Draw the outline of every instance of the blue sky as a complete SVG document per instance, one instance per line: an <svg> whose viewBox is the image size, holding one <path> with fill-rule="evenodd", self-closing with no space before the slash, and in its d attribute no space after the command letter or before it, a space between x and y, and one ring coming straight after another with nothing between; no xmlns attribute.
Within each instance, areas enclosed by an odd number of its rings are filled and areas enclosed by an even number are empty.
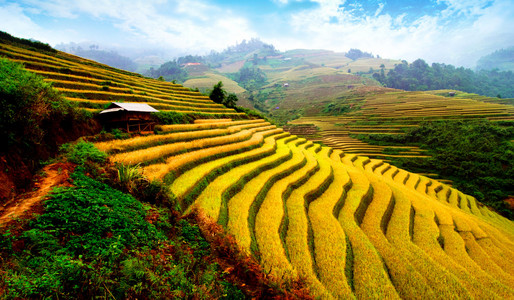
<svg viewBox="0 0 514 300"><path fill-rule="evenodd" d="M71 0L17 0L0 0L0 29L18 37L34 38L53 45L71 42L94 42L104 46L137 48L141 47L166 49L170 56L185 54L205 54L212 49L219 51L244 39L259 38L281 50L298 49L325 49L341 52L356 48L387 58L413 60L422 58L429 62L443 62L460 66L473 67L478 58L498 49L514 46L514 0L422 0L416 1L394 0L248 0Z"/></svg>

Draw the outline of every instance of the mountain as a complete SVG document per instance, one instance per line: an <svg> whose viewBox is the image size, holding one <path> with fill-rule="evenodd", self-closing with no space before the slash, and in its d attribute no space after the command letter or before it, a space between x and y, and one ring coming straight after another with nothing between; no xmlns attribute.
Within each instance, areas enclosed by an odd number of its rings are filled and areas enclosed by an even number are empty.
<svg viewBox="0 0 514 300"><path fill-rule="evenodd" d="M39 138L45 136L57 143L74 141L72 134L63 140L70 129L90 129L80 139L61 146L61 160L41 172L31 194L22 195L3 206L0 215L0 250L3 266L0 276L0 292L4 298L58 297L63 298L266 298L354 298L359 299L466 298L489 299L514 297L514 223L471 196L440 181L399 168L386 161L335 149L291 134L271 123L214 103L206 96L177 84L149 78L35 44L1 39L0 48L2 105L2 133L19 147L46 147ZM333 73L339 70L306 61L305 57L275 58L266 57L271 62L267 76L276 85L287 71L294 75L291 86L330 76L348 76L358 88L342 99L349 107L342 107L339 102L327 106L327 114L350 110L358 121L389 121L397 118L409 122L408 112L418 118L431 109L436 117L443 116L451 96L417 94L367 85L363 78L352 74ZM97 126L105 114L121 112L122 107L146 107L150 105L158 110L147 120L157 123L153 132L128 130L135 120L129 119L115 130L108 132ZM507 105L478 103L465 98L451 110L472 116L494 106L498 109L488 113L494 116ZM10 146L2 156L1 178L9 178L19 167L10 157L23 154ZM260 83L260 72L244 73L253 76L244 82L250 87ZM59 117L67 115L78 123L57 122ZM26 155L22 161L40 162L38 157ZM112 101L133 103L111 107ZM464 102L477 104L467 110ZM50 187L60 185L49 194Z"/></svg>
<svg viewBox="0 0 514 300"><path fill-rule="evenodd" d="M500 71L510 71L514 72L514 47L498 50L488 55L482 57L477 61L476 70L492 70L496 69Z"/></svg>
<svg viewBox="0 0 514 300"><path fill-rule="evenodd" d="M132 72L139 68L137 64L129 58L119 54L113 50L110 51L100 50L98 45L88 45L86 49L85 49L80 45L72 43L67 45L63 44L57 45L57 49L65 52L79 56L85 58L97 61L115 68L121 69Z"/></svg>

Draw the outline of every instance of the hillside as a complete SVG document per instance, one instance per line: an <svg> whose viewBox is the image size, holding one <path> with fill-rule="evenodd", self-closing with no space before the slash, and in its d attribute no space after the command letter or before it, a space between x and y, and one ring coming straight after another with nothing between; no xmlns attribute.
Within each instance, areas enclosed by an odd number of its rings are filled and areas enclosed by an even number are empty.
<svg viewBox="0 0 514 300"><path fill-rule="evenodd" d="M254 39L248 42L244 41L240 44L231 47L220 53L215 53L202 57L182 57L177 60L188 60L201 61L200 65L189 66L186 64L183 68L189 75L184 82L184 86L200 89L203 93L221 80L229 93L236 93L241 101L239 105L249 108L255 108L271 117L280 124L284 124L288 121L303 115L308 115L318 111L321 107L344 97L355 88L366 86L380 86L372 77L372 73L380 70L389 71L402 61L372 57L363 57L352 59L347 57L348 53L340 53L324 50L311 50L299 49L282 52L275 50L273 46ZM246 69L253 73L242 79L239 73ZM264 78L255 78L256 73Z"/></svg>
<svg viewBox="0 0 514 300"><path fill-rule="evenodd" d="M498 50L488 55L481 57L477 62L476 70L492 70L497 69L500 71L514 71L514 47L510 47L510 48Z"/></svg>
<svg viewBox="0 0 514 300"><path fill-rule="evenodd" d="M293 125L311 124L317 127L319 140L329 146L357 154L385 158L393 156L382 151L385 147L370 146L362 143L355 139L356 135L373 133L396 134L401 134L407 129L428 120L469 120L485 118L492 121L514 121L514 106L508 105L512 99L499 99L464 93L452 90L446 90L422 92L410 92L380 88L373 89L367 88L361 88L353 91L337 102L314 111L305 110L305 116L289 123ZM449 97L450 92L454 95Z"/></svg>
<svg viewBox="0 0 514 300"><path fill-rule="evenodd" d="M513 295L511 278L513 223L485 208L473 198L435 180L399 169L382 161L333 150L290 135L262 121L245 121L214 120L193 125L162 126L161 130L168 133L170 141L180 137L198 140L184 143L201 146L183 154L175 154L181 143L153 146L156 136L130 141L116 141L97 144L100 149L113 153L110 158L121 163L143 164L143 174L167 182L183 211L199 208L233 235L243 250L257 257L266 271L278 278L304 277L314 296L343 298L353 296L362 299L391 297L411 298L419 294L445 297L509 297ZM206 127L211 132L234 132L227 136L204 137ZM155 159L164 155L169 158L162 162Z"/></svg>
<svg viewBox="0 0 514 300"><path fill-rule="evenodd" d="M294 297L274 291L299 279L308 287L311 295L325 299L355 299L469 298L484 299L514 298L514 223L499 215L470 196L436 180L400 169L386 162L321 145L289 133L265 120L255 119L213 103L208 98L179 85L147 78L59 52L51 54L2 43L0 53L10 59L24 63L27 69L43 76L70 101L93 114L112 101L146 102L165 113L187 115L192 124L160 124L154 134L115 137L107 134L89 137L96 149L81 141L74 148L109 159L118 170L94 169L71 176L73 186L59 190L45 202L45 209L22 235L13 237L8 233L2 233L2 262L11 257L4 254L19 251L27 257L18 259L26 275L20 275L9 259L9 273L0 273L8 283L1 286L12 298L41 294L71 298L75 295L100 296L137 297L141 295L164 295L163 285L174 292L167 297L242 296L247 282L231 281L226 278L250 276L240 269L237 277L233 267L222 264L233 254L213 255L226 249L212 241L223 232L198 223L197 213L218 224L233 238L239 250L257 260L268 278L276 279L262 289L277 292L260 296ZM399 121L398 126L408 126L431 110L434 117L459 114L460 118L473 118L478 115L495 119L512 117L512 111L504 105L418 93L394 91L377 87L364 87L361 95L345 93L351 113L335 122L363 131L367 122L384 122L384 127L398 130L389 121ZM97 178L104 180L111 174L119 178L130 173L138 180L126 181L125 190L140 196L150 190L166 199L147 197L140 202L91 179L96 170ZM298 82L310 80L313 70L323 72L323 66L287 69L297 74ZM81 278L82 287L65 278ZM202 284L187 285L191 276ZM187 217L178 219L166 209ZM200 276L194 271L199 265L204 267ZM163 236L176 232L177 239ZM301 122L315 122L315 116ZM85 167L98 166L92 163L84 163ZM67 284L60 286L57 277ZM70 156L82 159L80 154Z"/></svg>

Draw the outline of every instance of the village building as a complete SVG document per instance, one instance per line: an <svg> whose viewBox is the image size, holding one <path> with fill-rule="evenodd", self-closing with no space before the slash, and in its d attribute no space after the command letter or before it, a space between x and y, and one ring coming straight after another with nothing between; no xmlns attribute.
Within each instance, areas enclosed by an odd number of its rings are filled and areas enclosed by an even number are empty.
<svg viewBox="0 0 514 300"><path fill-rule="evenodd" d="M119 128L128 132L133 132L154 131L155 122L150 114L159 111L147 104L141 103L128 103L112 102L108 108L100 112L99 117L101 121L107 129Z"/></svg>

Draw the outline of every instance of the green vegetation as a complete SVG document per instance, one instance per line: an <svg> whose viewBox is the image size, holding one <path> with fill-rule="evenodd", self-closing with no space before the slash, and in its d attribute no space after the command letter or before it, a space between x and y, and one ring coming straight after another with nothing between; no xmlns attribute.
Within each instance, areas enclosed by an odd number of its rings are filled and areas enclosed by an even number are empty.
<svg viewBox="0 0 514 300"><path fill-rule="evenodd" d="M416 158L392 158L392 162L395 166L415 172L432 172L452 180L455 188L473 196L478 200L493 207L513 219L512 211L507 209L503 200L514 193L514 146L511 141L514 137L514 124L507 122L497 124L487 121L434 121L425 123L418 127L411 129L404 135L373 134L366 136L358 136L363 140L371 144L392 145L415 145L427 150L431 158L424 159Z"/></svg>
<svg viewBox="0 0 514 300"><path fill-rule="evenodd" d="M221 80L216 84L215 84L209 94L209 98L216 103L222 104L226 107L229 108L233 108L236 106L236 102L238 101L237 95L233 93L228 94L223 88L223 84Z"/></svg>
<svg viewBox="0 0 514 300"><path fill-rule="evenodd" d="M80 163L71 175L71 186L55 188L44 203L42 214L14 221L0 231L0 260L2 264L0 275L0 287L3 299L36 298L54 298L75 299L79 298L152 299L244 299L251 296L267 295L288 297L289 292L268 280L253 261L238 251L237 246L216 227L196 214L180 218L169 202L160 202L161 206L141 201L110 186L125 186L130 182L144 181L137 167L117 166L117 176L108 176L113 173L105 162L105 156L98 157L100 152L89 143L81 142L75 145L69 144L65 148L64 157ZM154 185L142 187L147 195L156 190ZM215 236L204 237L205 230L217 232ZM297 296L306 299L306 294L299 289ZM85 174L100 174L93 179ZM93 167L96 171L90 172Z"/></svg>
<svg viewBox="0 0 514 300"><path fill-rule="evenodd" d="M100 163L104 162L107 158L107 154L97 149L92 143L86 142L82 140L75 144L69 144L69 143L61 145L61 151L63 151L68 161L76 164L83 165L89 161Z"/></svg>
<svg viewBox="0 0 514 300"><path fill-rule="evenodd" d="M492 70L496 69L499 71L514 71L514 47L510 47L510 48L498 50L488 55L482 57L478 60L476 70Z"/></svg>
<svg viewBox="0 0 514 300"><path fill-rule="evenodd" d="M360 58L374 58L374 56L370 53L364 52L358 49L353 49L352 47L345 55L345 56L353 60L356 60Z"/></svg>
<svg viewBox="0 0 514 300"><path fill-rule="evenodd" d="M0 40L5 41L11 43L13 43L27 47L30 49L36 49L41 50L52 53L58 52L54 49L48 44L37 41L32 41L32 40L14 37L7 33L2 31L0 31Z"/></svg>
<svg viewBox="0 0 514 300"><path fill-rule="evenodd" d="M22 62L56 84L73 101L101 105L114 100L137 101L163 106L162 113L156 114L171 123L192 122L196 124L161 125L155 135L143 134L120 140L105 140L124 136L119 132L91 137L99 149L109 151L109 160L90 144L81 141L63 146L67 162L49 166L47 176L42 175L37 194L45 194L48 186L64 184L24 214L2 214L0 226L0 292L3 298L179 298L194 299L227 298L306 298L308 290L315 297L368 299L429 297L442 298L511 299L514 294L513 223L493 212L472 197L428 177L431 168L424 168L425 176L401 170L381 160L358 155L361 145L354 145L348 134L377 132L404 134L389 143L411 143L448 151L448 155L432 164L465 171L466 183L472 182L478 167L492 164L491 177L500 169L512 180L512 123L498 123L498 128L483 125L471 128L470 123L431 125L416 134L402 133L403 128L418 126L421 119L459 118L465 120L488 117L497 120L509 120L511 107L468 99L447 98L422 92L400 92L374 86L374 81L310 63L288 69L290 77L272 77L273 71L267 73L272 83L266 87L267 99L257 99L276 116L286 118L288 113L301 114L300 108L313 115L309 127L293 129L316 134L332 125L320 139L324 142L349 146L347 151L336 151L299 138L261 120L234 121L231 116L248 118L180 85L136 76L126 72L75 60L63 54L57 57L2 44L0 52ZM261 50L252 53L236 50L231 68L250 63L266 68ZM357 109L341 116L318 116L326 103L330 111L338 111L334 98ZM409 154L415 146L395 147L373 146L383 152ZM367 58L351 62L355 72L370 69ZM477 181L503 183L485 176ZM70 96L71 92L84 95L83 100ZM294 61L277 55L273 60ZM335 94L331 88L335 85L343 92ZM235 235L228 238L221 226ZM315 89L304 88L309 83L316 83ZM306 106L302 99L316 98ZM186 215L179 216L178 202ZM351 59L340 56L342 65ZM59 181L49 182L59 172ZM294 285L298 277L305 285ZM260 267L248 254L261 261ZM456 159L471 157L471 162ZM228 98L219 83L221 94Z"/></svg>
<svg viewBox="0 0 514 300"><path fill-rule="evenodd" d="M267 77L265 73L261 69L257 67L247 67L245 66L232 76L232 79L237 82L246 89L250 91L256 90L267 84Z"/></svg>
<svg viewBox="0 0 514 300"><path fill-rule="evenodd" d="M185 82L187 75L187 73L180 65L175 59L174 61L170 61L163 64L157 69L152 68L145 74L153 78L158 78L162 76L166 81L172 81Z"/></svg>
<svg viewBox="0 0 514 300"><path fill-rule="evenodd" d="M63 99L61 95L48 83L44 81L42 77L28 71L24 69L22 64L8 60L4 58L0 58L0 106L2 109L0 112L0 138L3 142L0 150L4 151L16 145L25 146L29 148L41 143L45 137L44 123L52 120L77 117L75 112L71 104Z"/></svg>
<svg viewBox="0 0 514 300"><path fill-rule="evenodd" d="M220 103L219 104L223 103L223 102L226 97L226 92L227 91L223 90L223 85L222 81L219 81L218 83L214 85L212 90L211 90L209 94L209 98L216 103Z"/></svg>
<svg viewBox="0 0 514 300"><path fill-rule="evenodd" d="M3 235L1 252L5 265L3 279L6 298L56 297L61 298L92 298L96 297L133 298L145 297L152 298L220 298L228 296L243 298L242 292L223 278L224 274L217 263L212 261L209 243L203 238L197 226L185 220L175 221L173 215L169 210L152 207L86 176L78 169L72 176L74 186L54 190L44 205L44 214L30 222L18 236L7 233ZM177 232L176 236L166 236L171 232Z"/></svg>
<svg viewBox="0 0 514 300"><path fill-rule="evenodd" d="M514 73L511 71L502 72L497 70L480 70L476 72L462 67L457 68L451 65L433 63L431 67L423 59L419 59L410 64L404 61L391 70L385 76L384 72L372 74L374 78L383 84L388 87L412 91L419 91L445 89L455 89L467 92L494 97L500 95L503 97L514 97Z"/></svg>

